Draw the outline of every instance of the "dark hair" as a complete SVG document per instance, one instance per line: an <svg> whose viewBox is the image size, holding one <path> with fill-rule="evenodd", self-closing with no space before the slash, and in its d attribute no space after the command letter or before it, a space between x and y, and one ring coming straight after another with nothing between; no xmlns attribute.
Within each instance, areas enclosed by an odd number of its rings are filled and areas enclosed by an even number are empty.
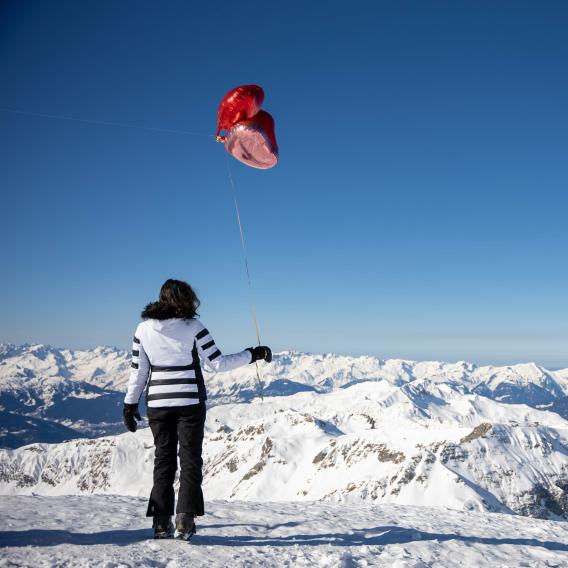
<svg viewBox="0 0 568 568"><path fill-rule="evenodd" d="M190 319L198 316L197 312L200 302L193 288L187 283L183 281L172 279L168 279L161 288L158 302L154 302L147 305L142 313L142 318L159 319L161 320L173 318Z"/></svg>

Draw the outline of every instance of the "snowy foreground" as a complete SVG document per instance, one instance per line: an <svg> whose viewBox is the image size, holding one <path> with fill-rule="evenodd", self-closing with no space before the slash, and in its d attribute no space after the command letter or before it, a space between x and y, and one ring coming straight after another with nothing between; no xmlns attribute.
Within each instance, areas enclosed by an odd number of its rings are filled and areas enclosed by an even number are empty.
<svg viewBox="0 0 568 568"><path fill-rule="evenodd" d="M462 512L429 507L346 505L327 503L252 503L215 501L207 504L208 513L201 519L197 534L191 543L152 540L148 522L144 515L146 502L143 498L102 495L56 497L24 496L3 498L0 507L0 566L75 566L79 567L148 566L158 567L207 566L253 567L258 566L314 566L325 567L386 566L390 568L463 567L563 567L568 566L568 523L523 518L511 515Z"/></svg>

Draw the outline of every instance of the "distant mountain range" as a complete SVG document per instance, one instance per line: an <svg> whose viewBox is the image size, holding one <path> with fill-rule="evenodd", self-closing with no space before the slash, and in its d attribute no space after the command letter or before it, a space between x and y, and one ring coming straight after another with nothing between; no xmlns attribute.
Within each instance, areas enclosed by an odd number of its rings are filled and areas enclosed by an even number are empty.
<svg viewBox="0 0 568 568"><path fill-rule="evenodd" d="M15 447L34 442L58 442L80 437L92 438L122 432L121 411L130 371L130 357L127 351L106 347L83 351L60 349L43 345L22 345L0 344L0 447ZM448 383L462 389L464 393L472 393L504 403L525 404L534 408L545 408L568 418L568 369L552 372L533 363L502 367L477 367L470 363L415 362L395 359L385 360L370 356L358 357L283 352L275 356L274 362L262 370L265 396L287 396L301 392L327 393L361 382L385 381L394 386L401 386L425 379L437 383ZM210 405L249 401L259 397L260 393L255 372L246 367L228 373L205 376Z"/></svg>
<svg viewBox="0 0 568 568"><path fill-rule="evenodd" d="M354 503L367 502L432 505L480 511L499 511L552 519L568 519L568 371L551 372L532 363L505 367L479 367L462 362L452 364L285 352L276 355L274 364L261 366L265 398L260 400L253 366L205 377L210 396L205 447L204 488L208 499L285 500L323 500ZM14 346L0 346L0 395L3 446L21 448L0 450L0 492L7 494L37 493L41 494L108 493L147 495L151 484L153 446L149 430L99 437L123 431L120 421L122 399L129 372L128 353L106 347L90 351L60 350L40 345ZM65 440L71 441L51 445L40 442Z"/></svg>

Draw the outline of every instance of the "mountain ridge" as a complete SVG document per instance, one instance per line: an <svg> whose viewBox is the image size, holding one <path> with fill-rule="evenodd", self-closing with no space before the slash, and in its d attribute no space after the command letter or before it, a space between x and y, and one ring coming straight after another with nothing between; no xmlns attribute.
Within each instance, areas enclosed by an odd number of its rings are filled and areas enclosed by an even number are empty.
<svg viewBox="0 0 568 568"><path fill-rule="evenodd" d="M112 347L99 347L89 350L62 349L42 344L13 345L0 343L0 410L10 413L14 423L17 416L31 421L19 420L22 427L18 436L6 428L0 432L0 446L14 447L39 436L38 425L33 420L52 422L51 437L42 441L58 442L67 439L68 430L57 428L57 425L70 429L80 436L94 437L122 432L121 407L130 372L130 352ZM434 383L460 385L464 390L509 403L523 403L533 407L547 408L568 418L568 368L555 373L533 363L500 367L480 366L464 361L449 363L434 361L419 362L401 359L383 359L369 355L355 357L346 355L302 353L295 350L275 354L273 363L262 368L265 396L287 396L301 392L327 393L359 383L385 381L396 386L415 384L416 389L421 381L428 380ZM249 401L261 396L253 367L245 367L223 374L205 374L210 405Z"/></svg>

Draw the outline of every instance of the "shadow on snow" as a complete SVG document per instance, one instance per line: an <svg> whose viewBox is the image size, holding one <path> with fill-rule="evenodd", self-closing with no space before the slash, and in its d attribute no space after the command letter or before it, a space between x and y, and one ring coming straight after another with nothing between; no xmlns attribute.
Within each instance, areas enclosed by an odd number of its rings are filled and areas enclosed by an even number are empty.
<svg viewBox="0 0 568 568"><path fill-rule="evenodd" d="M324 545L339 546L383 546L393 544L405 544L418 541L432 541L443 542L452 540L470 544L523 546L540 547L548 550L568 552L568 544L552 541L543 541L532 538L502 538L470 536L448 533L431 533L408 528L387 526L355 530L351 533L304 534L277 537L265 536L213 536L197 534L191 545L228 546L240 547L245 546L270 546L275 547L298 546L320 546ZM0 531L0 547L47 546L55 546L64 544L81 545L103 545L114 544L124 546L150 539L152 535L151 529L121 530L114 530L91 533L77 533L61 530L45 530L38 529L23 531ZM220 528L226 526L251 526L250 525L211 525L202 527L206 529ZM294 525L294 522L272 527L257 525L267 529Z"/></svg>

